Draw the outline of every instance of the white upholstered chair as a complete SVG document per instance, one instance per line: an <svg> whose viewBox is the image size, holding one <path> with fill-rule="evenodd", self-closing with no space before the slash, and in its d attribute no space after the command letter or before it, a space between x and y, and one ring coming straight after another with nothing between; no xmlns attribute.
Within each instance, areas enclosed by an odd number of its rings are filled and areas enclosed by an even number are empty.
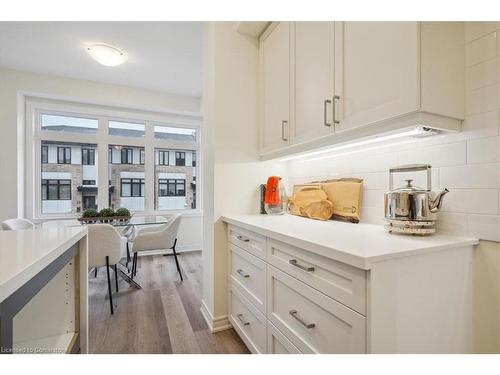
<svg viewBox="0 0 500 375"><path fill-rule="evenodd" d="M143 228L138 231L132 243L133 261L131 276L133 278L137 272L137 253L143 251L165 249L172 249L177 269L182 282L183 280L182 273L179 264L176 251L177 236L181 219L181 214L176 214L172 216L167 224L161 226L160 228L156 227Z"/></svg>
<svg viewBox="0 0 500 375"><path fill-rule="evenodd" d="M15 218L13 219L9 219L2 222L2 229L7 230L18 230L29 229L34 227L34 223L29 220L22 218Z"/></svg>
<svg viewBox="0 0 500 375"><path fill-rule="evenodd" d="M111 282L109 269L113 266L115 276L116 292L118 292L117 264L126 251L127 238L121 236L115 228L109 224L92 224L88 226L88 246L89 250L88 259L88 266L97 268L105 266L107 275L108 289L110 304L111 314L114 314L113 307Z"/></svg>

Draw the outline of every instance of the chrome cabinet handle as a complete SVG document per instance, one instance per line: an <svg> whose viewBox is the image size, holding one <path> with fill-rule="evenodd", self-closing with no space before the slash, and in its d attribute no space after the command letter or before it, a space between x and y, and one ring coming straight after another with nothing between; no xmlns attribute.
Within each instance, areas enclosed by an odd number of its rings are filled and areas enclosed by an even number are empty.
<svg viewBox="0 0 500 375"><path fill-rule="evenodd" d="M332 101L328 99L324 100L324 126L326 126L330 127L332 124L327 122L327 108L328 104L332 103Z"/></svg>
<svg viewBox="0 0 500 375"><path fill-rule="evenodd" d="M336 119L336 104L339 99L340 101L340 96L336 95L334 95L333 98L332 112L333 122L335 124L339 124L340 122L340 121Z"/></svg>
<svg viewBox="0 0 500 375"><path fill-rule="evenodd" d="M246 321L243 320L243 314L237 314L237 317L244 326L246 326L250 324L250 322Z"/></svg>
<svg viewBox="0 0 500 375"><path fill-rule="evenodd" d="M307 272L314 272L315 268L313 267L309 267L299 264L296 259L291 259L290 261L289 259L289 264L301 269Z"/></svg>
<svg viewBox="0 0 500 375"><path fill-rule="evenodd" d="M311 329L315 327L315 323L307 323L298 316L298 314L297 310L291 310L290 309L289 314L306 328L309 329Z"/></svg>
<svg viewBox="0 0 500 375"><path fill-rule="evenodd" d="M244 242L250 242L250 239L244 237L240 235L239 236L238 234L237 239Z"/></svg>
<svg viewBox="0 0 500 375"><path fill-rule="evenodd" d="M246 273L241 269L237 269L236 272L240 275L245 278L249 278L250 276L250 275Z"/></svg>
<svg viewBox="0 0 500 375"><path fill-rule="evenodd" d="M288 123L288 121L284 120L282 122L282 140L284 141L288 141L288 139L285 135L285 127Z"/></svg>

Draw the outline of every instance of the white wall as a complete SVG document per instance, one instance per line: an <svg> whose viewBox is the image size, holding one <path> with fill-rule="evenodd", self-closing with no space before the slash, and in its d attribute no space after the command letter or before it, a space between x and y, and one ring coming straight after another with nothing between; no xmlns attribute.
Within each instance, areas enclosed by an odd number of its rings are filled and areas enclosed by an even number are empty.
<svg viewBox="0 0 500 375"><path fill-rule="evenodd" d="M203 107L204 123L202 148L204 181L203 186L204 233L203 246L203 303L215 326L222 323L227 315L227 247L226 236L223 225L219 219L223 213L259 213L259 184L266 181L267 176L274 174L283 175L286 171L286 165L273 162L259 162L257 157L258 141L258 45L254 40L248 39L235 31L235 22L208 23L205 37Z"/></svg>
<svg viewBox="0 0 500 375"><path fill-rule="evenodd" d="M70 99L79 102L101 104L123 108L129 108L162 112L170 112L195 114L200 112L200 99L138 89L123 86L52 76L35 74L8 69L0 68L0 125L2 133L2 147L0 147L0 160L9 162L0 162L0 176L9 184L3 184L0 193L0 221L18 216L18 185L23 183L18 178L18 161L22 159L23 155L18 153L18 121L24 114L24 109L18 95L20 92ZM180 245L184 249L201 249L201 214L184 219L180 229L191 236L184 245L182 240ZM197 239L197 243L193 243L193 239ZM185 224L188 228L182 228Z"/></svg>
<svg viewBox="0 0 500 375"><path fill-rule="evenodd" d="M499 210L500 192L499 135L500 93L500 23L466 23L466 116L461 133L441 136L435 139L422 140L415 144L315 161L289 161L289 188L295 183L346 176L363 178L365 189L363 199L362 222L383 223L383 193L388 190L388 169L399 164L420 163L430 163L433 167L433 189L438 190L447 187L451 192L445 196L442 212L438 216L439 231L460 235L470 235L493 242L482 241L476 253L475 316L475 349L480 352L500 352L500 242L500 221ZM424 174L417 177L415 183L424 187ZM396 185L402 185L404 176L398 176Z"/></svg>

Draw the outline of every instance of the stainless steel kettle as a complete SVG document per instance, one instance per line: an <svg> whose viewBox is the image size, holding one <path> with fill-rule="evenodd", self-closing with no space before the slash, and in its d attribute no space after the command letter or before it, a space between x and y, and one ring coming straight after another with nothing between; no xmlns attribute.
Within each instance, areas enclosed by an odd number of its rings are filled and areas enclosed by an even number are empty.
<svg viewBox="0 0 500 375"><path fill-rule="evenodd" d="M419 164L415 165L404 165L389 169L389 185L390 191L386 192L384 197L385 219L392 221L421 221L430 222L435 221L435 214L440 210L443 200L444 195L450 192L446 188L435 195L431 191L431 166L427 164ZM407 185L397 189L393 189L393 174L400 172L415 172L418 171L427 171L427 189L423 189L412 185L412 180L407 180Z"/></svg>

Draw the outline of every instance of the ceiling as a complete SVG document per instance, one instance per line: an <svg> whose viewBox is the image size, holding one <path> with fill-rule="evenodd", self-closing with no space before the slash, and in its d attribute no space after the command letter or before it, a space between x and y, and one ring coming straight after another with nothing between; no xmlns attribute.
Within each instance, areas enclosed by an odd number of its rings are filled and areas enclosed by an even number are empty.
<svg viewBox="0 0 500 375"><path fill-rule="evenodd" d="M202 89L202 63L203 23L199 22L0 22L0 66L26 71L116 84L200 98ZM99 64L84 51L87 44L102 42L114 45L125 50L129 58L127 62L117 67L106 67Z"/></svg>

